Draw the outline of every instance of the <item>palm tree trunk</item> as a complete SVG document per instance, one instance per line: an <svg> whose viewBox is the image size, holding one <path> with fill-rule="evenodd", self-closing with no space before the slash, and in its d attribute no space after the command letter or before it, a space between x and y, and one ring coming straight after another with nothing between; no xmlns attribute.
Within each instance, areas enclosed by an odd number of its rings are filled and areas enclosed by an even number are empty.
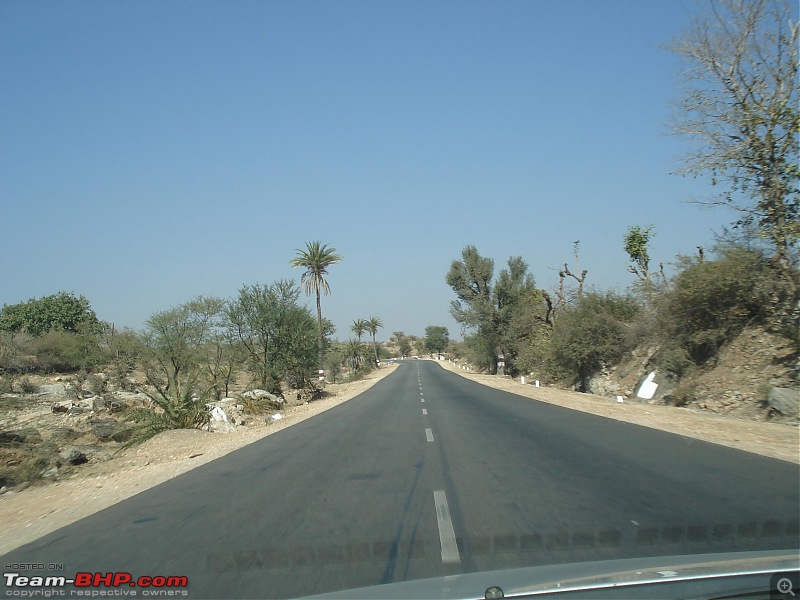
<svg viewBox="0 0 800 600"><path fill-rule="evenodd" d="M317 287L316 295L316 299L318 322L318 359L321 366L323 357L323 332L322 323L321 306L320 291Z"/></svg>

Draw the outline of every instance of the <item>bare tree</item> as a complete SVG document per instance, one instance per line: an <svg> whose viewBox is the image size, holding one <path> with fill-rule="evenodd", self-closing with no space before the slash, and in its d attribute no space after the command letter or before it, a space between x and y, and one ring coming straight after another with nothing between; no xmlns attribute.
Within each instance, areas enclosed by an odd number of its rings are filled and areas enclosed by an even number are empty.
<svg viewBox="0 0 800 600"><path fill-rule="evenodd" d="M583 295L583 290L588 270L584 268L580 273L580 277L571 271L567 263L565 261L563 268L558 270L559 280L558 288L554 290L557 300L554 306L548 293L542 290L545 301L548 307L548 311L545 319L546 323L551 324L551 317L553 317L568 304L581 299ZM573 244L573 252L575 259L575 268L576 272L580 270L579 262L580 240L576 240ZM565 281L567 277L574 279L577 283L577 289L573 290L565 290Z"/></svg>
<svg viewBox="0 0 800 600"><path fill-rule="evenodd" d="M686 156L682 173L693 175L709 174L714 185L725 184L726 190L719 198L702 203L730 207L741 215L736 225L756 225L774 246L777 261L792 280L791 252L800 234L800 195L797 182L800 171L798 167L798 20L794 19L791 0L707 0L687 31L667 47L687 63L682 73L685 86L680 102L680 112L673 124L674 131L696 143L696 149Z"/></svg>

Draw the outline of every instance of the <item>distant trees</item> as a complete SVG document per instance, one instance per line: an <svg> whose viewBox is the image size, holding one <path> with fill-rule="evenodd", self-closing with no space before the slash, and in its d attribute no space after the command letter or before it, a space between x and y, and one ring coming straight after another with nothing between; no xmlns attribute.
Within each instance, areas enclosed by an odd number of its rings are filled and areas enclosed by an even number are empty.
<svg viewBox="0 0 800 600"><path fill-rule="evenodd" d="M85 297L62 291L39 299L33 298L26 302L12 305L4 305L0 312L0 369L16 370L65 371L85 370L103 359L100 344L100 335L105 326L97 317L89 302Z"/></svg>
<svg viewBox="0 0 800 600"><path fill-rule="evenodd" d="M330 247L318 241L306 242L306 250L297 249L297 256L289 262L294 267L300 267L306 270L301 277L301 284L307 295L316 294L316 299L318 330L318 347L319 355L322 356L324 348L323 323L320 297L322 292L326 295L330 293L330 288L325 276L326 276L330 267L342 261L343 257L336 253L335 248Z"/></svg>
<svg viewBox="0 0 800 600"><path fill-rule="evenodd" d="M446 349L449 343L449 333L447 327L431 325L425 328L424 347L430 353L443 353Z"/></svg>
<svg viewBox="0 0 800 600"><path fill-rule="evenodd" d="M693 175L710 174L713 184L724 184L725 190L720 198L707 203L732 208L740 214L739 225L755 224L772 243L783 275L796 291L798 274L791 264L791 251L800 236L800 201L798 155L800 116L798 100L798 22L795 2L788 0L718 0L705 3L706 11L696 15L690 28L669 46L670 50L685 60L683 74L685 86L680 102L680 110L673 124L674 131L695 143L695 150L686 156L684 172Z"/></svg>
<svg viewBox="0 0 800 600"><path fill-rule="evenodd" d="M85 297L62 291L39 299L32 298L26 302L13 305L4 305L0 312L0 331L13 332L24 332L34 336L38 336L51 331L63 331L75 333L83 332L100 333L102 326L89 302Z"/></svg>
<svg viewBox="0 0 800 600"><path fill-rule="evenodd" d="M383 327L383 323L381 319L375 316L370 316L366 323L366 329L370 334L372 338L373 346L375 357L375 364L377 365L379 361L378 347L376 339L377 331L378 329Z"/></svg>
<svg viewBox="0 0 800 600"><path fill-rule="evenodd" d="M411 339L407 336L401 331L394 331L390 339L398 346L401 358L404 358L411 355L412 347Z"/></svg>

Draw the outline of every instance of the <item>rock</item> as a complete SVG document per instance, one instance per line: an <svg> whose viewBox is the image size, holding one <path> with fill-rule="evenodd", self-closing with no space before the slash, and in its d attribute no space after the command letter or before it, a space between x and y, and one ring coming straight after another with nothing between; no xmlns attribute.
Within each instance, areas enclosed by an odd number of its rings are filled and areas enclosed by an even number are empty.
<svg viewBox="0 0 800 600"><path fill-rule="evenodd" d="M41 443L43 440L39 431L34 428L24 428L22 429L5 432L0 432L0 446L6 445L23 444L32 444Z"/></svg>
<svg viewBox="0 0 800 600"><path fill-rule="evenodd" d="M92 427L94 435L101 441L106 441L124 442L130 439L133 429L127 424L118 422L114 419L93 419L89 421Z"/></svg>
<svg viewBox="0 0 800 600"><path fill-rule="evenodd" d="M66 394L66 385L62 383L57 383L55 384L47 384L39 386L39 392L45 394L62 395ZM61 377L55 380L60 381Z"/></svg>
<svg viewBox="0 0 800 600"><path fill-rule="evenodd" d="M264 390L260 389L255 389L243 393L242 396L243 398L247 398L255 400L267 400L275 404L280 405L284 403L284 400Z"/></svg>
<svg viewBox="0 0 800 600"><path fill-rule="evenodd" d="M119 390L113 393L114 400L125 403L127 406L146 407L151 406L152 402L148 396L141 392L128 392Z"/></svg>
<svg viewBox="0 0 800 600"><path fill-rule="evenodd" d="M93 399L93 410L97 411L102 410L107 410L112 413L121 412L127 409L128 405L125 401L111 394L107 394L102 397L95 396Z"/></svg>
<svg viewBox="0 0 800 600"><path fill-rule="evenodd" d="M767 404L769 408L787 417L796 417L800 411L800 391L784 388L772 387L769 392L767 399Z"/></svg>
<svg viewBox="0 0 800 600"><path fill-rule="evenodd" d="M210 418L208 427L209 431L222 432L230 432L235 431L235 425L229 420L225 410L219 406L213 406L209 405L211 409L210 412Z"/></svg>
<svg viewBox="0 0 800 600"><path fill-rule="evenodd" d="M73 465L85 464L88 460L85 453L75 447L70 446L63 449L59 454L59 458L61 462Z"/></svg>
<svg viewBox="0 0 800 600"><path fill-rule="evenodd" d="M81 434L73 429L69 427L63 426L58 426L50 428L50 439L60 441L70 441L80 436Z"/></svg>

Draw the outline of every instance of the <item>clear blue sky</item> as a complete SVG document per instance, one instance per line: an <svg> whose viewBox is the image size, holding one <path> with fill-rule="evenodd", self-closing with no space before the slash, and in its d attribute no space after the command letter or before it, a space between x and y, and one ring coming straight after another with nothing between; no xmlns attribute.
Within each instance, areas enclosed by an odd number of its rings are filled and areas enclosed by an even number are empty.
<svg viewBox="0 0 800 600"><path fill-rule="evenodd" d="M300 277L288 262L305 242L318 239L335 247L345 259L330 271L331 296L323 299L323 310L344 340L354 319L377 315L385 322L379 340L398 330L421 336L427 324L447 325L454 337L460 331L448 312L453 293L443 280L450 263L470 243L501 266L510 255L522 255L542 288L557 282L556 267L572 257L572 241L581 240L581 266L589 270L588 285L622 290L632 282L621 240L629 224L656 225L652 259L667 262L704 244L734 215L701 209L687 201L709 195L707 182L671 175L687 145L667 135L680 65L658 46L681 32L691 16L691 2L681 0L371 1L1 1L0 6L0 305L67 290L87 296L101 319L140 329L148 316L202 294L232 297L241 285Z"/></svg>

